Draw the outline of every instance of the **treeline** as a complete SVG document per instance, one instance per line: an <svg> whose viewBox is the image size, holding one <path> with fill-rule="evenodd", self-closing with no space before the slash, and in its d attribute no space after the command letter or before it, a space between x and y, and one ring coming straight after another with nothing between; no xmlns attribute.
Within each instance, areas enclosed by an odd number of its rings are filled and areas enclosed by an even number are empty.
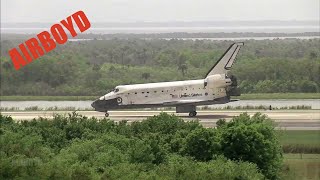
<svg viewBox="0 0 320 180"><path fill-rule="evenodd" d="M226 33L222 32L212 33L197 33L177 32L172 33L138 33L140 34L132 33L123 33L109 34L89 33L83 34L79 34L73 39L89 39L104 40L108 40L116 38L122 39L143 38L141 39L160 38L205 38L203 39L210 38L234 38L253 37L251 38L258 37L274 37L275 40L278 37L289 37L287 38L302 37L319 36L319 32L314 32L292 33L265 33L243 32L238 32ZM6 40L19 39L24 40L37 35L35 34L3 34L2 40ZM47 25L48 27L51 25Z"/></svg>
<svg viewBox="0 0 320 180"><path fill-rule="evenodd" d="M16 122L10 117L0 116L0 179L7 179L147 179L276 179L281 176L282 158L282 152L273 123L269 118L260 114L251 116L244 114L234 118L229 122L219 120L215 129L202 127L198 121L185 122L179 117L163 113L157 116L151 117L141 122L134 122L130 125L123 121L116 123L107 119L98 120L94 118L89 118L73 113L66 116L57 115L52 119L40 118L29 121Z"/></svg>
<svg viewBox="0 0 320 180"><path fill-rule="evenodd" d="M0 74L2 95L91 95L98 96L120 84L125 84L170 81L202 78L233 41L188 40L140 39L133 38L123 39L114 38L107 40L95 40L70 42L57 48L43 57L29 64L18 71L14 69L8 54L8 50L16 46L23 41L14 39L1 41L1 69ZM232 72L237 76L242 93L311 92L319 92L320 80L320 43L319 39L302 40L294 39L284 40L263 40L259 41L251 40L245 41Z"/></svg>

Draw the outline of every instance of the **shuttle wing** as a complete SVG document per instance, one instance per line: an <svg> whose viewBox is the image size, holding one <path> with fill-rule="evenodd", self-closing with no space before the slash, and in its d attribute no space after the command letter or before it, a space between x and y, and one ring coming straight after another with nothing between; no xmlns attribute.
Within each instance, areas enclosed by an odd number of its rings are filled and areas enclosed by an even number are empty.
<svg viewBox="0 0 320 180"><path fill-rule="evenodd" d="M203 100L198 99L200 100L193 99L191 100L181 100L175 101L165 102L162 104L166 105L170 105L181 104L188 104L201 102L206 100L201 99Z"/></svg>
<svg viewBox="0 0 320 180"><path fill-rule="evenodd" d="M198 99L199 100L195 99L191 99L193 100L180 100L176 101L164 102L163 105L172 105L187 104L192 104L206 101L208 100ZM232 102L239 101L239 99L232 99L228 102Z"/></svg>

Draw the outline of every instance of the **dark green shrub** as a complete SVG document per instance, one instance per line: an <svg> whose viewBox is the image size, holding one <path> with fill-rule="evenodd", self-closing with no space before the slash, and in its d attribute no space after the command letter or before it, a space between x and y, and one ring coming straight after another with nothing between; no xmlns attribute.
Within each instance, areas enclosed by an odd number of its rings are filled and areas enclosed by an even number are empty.
<svg viewBox="0 0 320 180"><path fill-rule="evenodd" d="M195 158L195 160L202 161L207 161L212 159L215 154L217 154L220 147L219 143L216 137L216 134L213 129L212 129L199 128L193 131L192 131L186 136L184 149L183 150L186 154L191 156Z"/></svg>
<svg viewBox="0 0 320 180"><path fill-rule="evenodd" d="M0 179L101 179L229 179L263 179L263 174L270 179L276 178L281 161L281 154L271 121L267 118L258 114L251 118L245 114L235 118L230 123L221 120L217 129L203 128L197 121L185 122L179 117L162 113L158 116L151 117L141 122L136 122L131 125L124 121L116 123L106 119L99 120L85 117L73 113L67 116L56 115L53 119L40 118L29 121L15 122L9 117L0 116L1 121L0 148Z"/></svg>
<svg viewBox="0 0 320 180"><path fill-rule="evenodd" d="M14 122L13 120L12 117L8 116L5 116L0 113L0 127L6 125L15 123Z"/></svg>
<svg viewBox="0 0 320 180"><path fill-rule="evenodd" d="M239 116L234 118L229 122L222 126L218 127L218 132L220 135L221 152L225 157L233 160L237 160L248 161L257 164L258 167L265 176L270 179L274 179L276 178L281 167L282 161L282 150L278 138L274 129L273 121L272 121L264 115L258 113L251 117L245 113Z"/></svg>

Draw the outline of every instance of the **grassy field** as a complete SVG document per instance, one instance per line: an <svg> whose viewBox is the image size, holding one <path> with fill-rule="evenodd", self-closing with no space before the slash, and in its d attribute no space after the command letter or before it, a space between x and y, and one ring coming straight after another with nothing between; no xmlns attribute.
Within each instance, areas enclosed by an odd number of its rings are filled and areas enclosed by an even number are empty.
<svg viewBox="0 0 320 180"><path fill-rule="evenodd" d="M287 179L306 180L319 180L320 178L320 154L301 154L303 155L297 154L285 154L284 157L284 163L285 165L283 169L283 179Z"/></svg>
<svg viewBox="0 0 320 180"><path fill-rule="evenodd" d="M286 153L305 153L320 154L320 131L279 131L279 135L283 150Z"/></svg>
<svg viewBox="0 0 320 180"><path fill-rule="evenodd" d="M310 130L304 131L291 131L288 130L284 131L280 131L280 138L281 142L283 145L292 144L311 145L315 145L320 146L320 131L308 131Z"/></svg>
<svg viewBox="0 0 320 180"><path fill-rule="evenodd" d="M84 100L88 100L92 101L98 98L98 96L1 96L0 99L2 101L35 101L39 100L52 101L75 101Z"/></svg>
<svg viewBox="0 0 320 180"><path fill-rule="evenodd" d="M249 100L270 99L320 99L320 93L263 93L259 94L243 94L239 97L233 97L234 99ZM0 99L2 101L21 101L42 100L53 101L66 100L72 101L83 100L93 100L99 97L97 96L1 96Z"/></svg>
<svg viewBox="0 0 320 180"><path fill-rule="evenodd" d="M320 97L320 93L263 93L259 94L243 94L239 97L234 97L237 98L238 98L242 100L250 100L267 99L319 99Z"/></svg>
<svg viewBox="0 0 320 180"><path fill-rule="evenodd" d="M292 154L284 154L284 167L282 171L283 175L282 174L283 179L298 180L320 180L320 154L305 154L301 153L297 154ZM285 146L286 145L302 145L304 148L309 147L320 147L320 131L280 131L280 136L281 144Z"/></svg>

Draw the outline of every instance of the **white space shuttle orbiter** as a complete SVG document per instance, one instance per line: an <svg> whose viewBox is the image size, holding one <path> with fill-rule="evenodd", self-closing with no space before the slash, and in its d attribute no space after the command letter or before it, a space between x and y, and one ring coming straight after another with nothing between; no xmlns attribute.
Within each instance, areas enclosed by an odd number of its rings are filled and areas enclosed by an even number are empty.
<svg viewBox="0 0 320 180"><path fill-rule="evenodd" d="M189 113L190 118L197 115L196 106L218 104L225 104L234 100L230 100L230 96L240 96L240 92L237 86L237 81L234 75L228 76L228 72L231 68L241 47L245 44L242 42L232 44L217 62L213 66L206 75L204 79L166 82L126 85L120 85L116 87L110 92L96 100L92 103L92 107L97 111L106 113L105 116L109 117L108 110L138 108L167 107L176 107L176 113Z"/></svg>

